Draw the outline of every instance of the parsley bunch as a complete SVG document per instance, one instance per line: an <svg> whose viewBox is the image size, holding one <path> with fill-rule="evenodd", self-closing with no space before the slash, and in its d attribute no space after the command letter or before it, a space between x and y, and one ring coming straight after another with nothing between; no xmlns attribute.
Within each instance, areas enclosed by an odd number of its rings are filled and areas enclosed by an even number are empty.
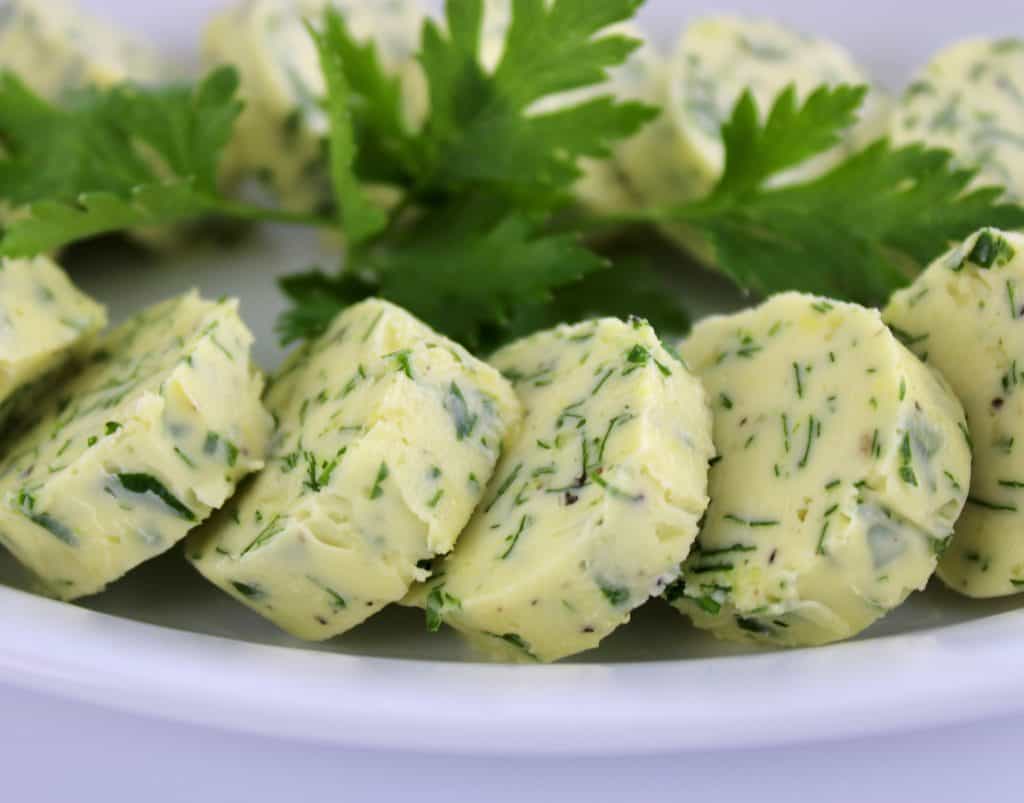
<svg viewBox="0 0 1024 803"><path fill-rule="evenodd" d="M474 348L492 344L511 329L515 317L551 303L552 293L608 266L608 261L585 245L577 231L556 231L552 215L569 204L580 157L607 157L614 142L632 135L658 112L644 105L602 97L544 113L530 113L531 106L552 95L601 83L640 43L603 30L634 15L641 0L555 0L516 0L501 62L490 72L479 61L484 11L482 0L448 0L444 28L432 21L425 23L419 55L429 94L429 111L421 129L410 131L403 120L400 85L382 70L373 45L357 43L336 11L327 11L321 32L313 31L327 85L332 181L348 248L343 270L334 276L317 271L286 278L281 285L295 304L279 323L285 342L322 332L339 308L373 294L395 301L435 327ZM384 182L399 189L401 201L387 214L367 200L361 188L369 182Z"/></svg>
<svg viewBox="0 0 1024 803"><path fill-rule="evenodd" d="M634 16L643 0L514 0L500 63L489 71L480 61L484 0L446 0L444 23L425 22L418 57L429 95L429 107L421 127L409 127L400 79L384 70L373 42L359 42L332 8L311 32L325 80L324 106L330 125L325 149L336 214L330 219L239 202L220 193L216 177L241 107L235 70L221 67L195 85L153 89L127 85L72 93L58 106L39 99L15 75L0 73L0 207L14 208L0 239L0 256L28 256L104 232L186 223L209 215L337 228L345 234L345 259L337 271L313 270L287 277L280 283L293 304L278 323L284 342L319 335L341 308L373 294L388 298L471 348L483 349L538 328L597 314L642 314L666 332L682 332L688 323L679 296L641 253L588 243L585 234L623 224L679 224L704 242L717 267L743 289L760 295L797 289L877 305L954 241L983 226L1024 229L1024 207L1001 202L1001 188L969 189L975 173L955 166L950 152L915 145L896 148L883 139L847 157L819 177L783 185L779 176L834 147L855 120L866 93L863 87L821 87L799 103L793 87L779 94L763 119L750 92L742 95L722 129L726 158L723 176L705 199L591 219L572 213L572 184L581 177L580 159L607 159L616 143L631 136L660 112L653 107L604 96L558 106L550 98L603 83L640 43L607 29ZM397 202L384 207L367 188L384 184L396 191Z"/></svg>
<svg viewBox="0 0 1024 803"><path fill-rule="evenodd" d="M315 271L286 278L281 285L294 304L279 323L285 341L318 335L340 308L372 293L388 297L469 346L483 346L554 323L595 314L645 313L664 330L681 332L688 325L678 297L640 256L612 261L582 244L580 220L554 216L568 203L580 156L607 157L613 143L632 134L655 115L649 107L602 98L541 115L529 114L529 106L547 95L598 83L637 46L627 38L598 33L637 11L638 0L592 3L581 0L516 0L501 63L490 74L479 64L480 0L448 0L446 34L432 22L425 27L420 57L430 90L430 114L422 131L413 134L402 128L399 84L382 73L370 47L355 44L339 18L329 18L318 43L335 113L335 185L351 245L345 270L334 276ZM587 224L606 229L609 223L682 224L709 246L716 266L742 289L760 295L794 289L877 306L954 241L985 225L1024 228L1024 208L1000 202L1001 188L968 189L975 172L954 167L951 153L918 145L895 148L883 139L848 157L820 177L779 186L778 176L835 147L856 120L866 94L865 87L822 86L798 104L794 86L780 93L763 121L751 93L743 93L722 130L726 159L722 177L706 199L600 218ZM366 202L360 197L345 203L345 189L374 178L402 185L405 199L386 224L379 215L366 227ZM337 125L348 109L348 126Z"/></svg>

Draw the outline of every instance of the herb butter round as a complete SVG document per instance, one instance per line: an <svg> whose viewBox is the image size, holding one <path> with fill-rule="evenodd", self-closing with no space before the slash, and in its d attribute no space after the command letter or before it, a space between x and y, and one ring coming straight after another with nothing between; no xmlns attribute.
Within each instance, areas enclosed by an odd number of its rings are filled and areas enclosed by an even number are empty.
<svg viewBox="0 0 1024 803"><path fill-rule="evenodd" d="M525 410L522 429L503 455L487 494L452 554L435 565L432 578L408 600L426 607L428 625L435 629L443 621L465 635L484 655L514 661L552 661L595 647L604 637L629 620L631 611L672 582L693 541L706 504L707 463L713 454L710 416L701 385L680 361L668 353L646 322L604 319L546 331L513 343L494 354L490 361L513 383Z"/></svg>
<svg viewBox="0 0 1024 803"><path fill-rule="evenodd" d="M1008 200L1024 202L1024 38L995 39L973 39L958 43L939 52L904 92L892 115L890 133L895 145L922 142L930 146L951 150L960 166L979 170L972 186L1003 186Z"/></svg>
<svg viewBox="0 0 1024 803"><path fill-rule="evenodd" d="M12 414L16 416L30 410L65 367L87 353L93 339L106 324L106 312L103 306L80 291L56 263L44 256L31 259L0 259L0 425L4 425Z"/></svg>
<svg viewBox="0 0 1024 803"><path fill-rule="evenodd" d="M264 380L249 362L252 335L237 315L237 301L208 302L192 292L144 310L97 340L84 365L72 378L50 387L34 418L18 425L0 462L0 542L37 576L46 591L65 600L98 592L138 564L169 549L229 498L242 477L262 466L270 432L270 418L259 402Z"/></svg>
<svg viewBox="0 0 1024 803"><path fill-rule="evenodd" d="M57 100L65 90L94 86L106 87L127 80L145 83L155 83L165 78L167 68L154 47L83 12L71 0L5 0L0 7L0 68L13 71L38 94L51 101Z"/></svg>
<svg viewBox="0 0 1024 803"><path fill-rule="evenodd" d="M948 586L971 597L993 597L1024 591L1024 436L1024 235L986 229L976 233L929 266L912 285L894 294L884 313L885 320L914 352L944 374L966 409L968 430L973 452L973 470L967 507L956 525L953 542L939 564L938 575Z"/></svg>
<svg viewBox="0 0 1024 803"><path fill-rule="evenodd" d="M274 377L265 401L277 421L268 467L240 492L225 511L189 541L187 555L204 577L299 639L320 640L341 634L405 595L413 583L428 576L421 563L451 550L487 486L505 439L518 423L521 408L511 388L498 372L394 305L371 299L343 311L323 336L299 349Z"/></svg>
<svg viewBox="0 0 1024 803"><path fill-rule="evenodd" d="M719 456L709 475L710 504L697 543L668 599L698 625L725 639L791 646L826 643L854 636L926 584L951 537L953 525L966 500L971 468L963 410L946 383L899 342L874 309L788 292L745 312L701 320L679 349L706 387L714 414L714 436Z"/></svg>

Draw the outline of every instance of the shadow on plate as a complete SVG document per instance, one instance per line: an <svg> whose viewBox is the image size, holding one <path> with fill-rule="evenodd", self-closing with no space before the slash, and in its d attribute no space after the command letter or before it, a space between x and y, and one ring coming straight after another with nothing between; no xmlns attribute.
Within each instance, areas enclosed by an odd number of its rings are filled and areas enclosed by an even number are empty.
<svg viewBox="0 0 1024 803"><path fill-rule="evenodd" d="M206 582L187 564L178 548L140 567L103 593L76 603L91 610L155 625L262 644L388 658L454 661L474 660L457 636L446 628L434 635L426 631L422 611L392 606L349 633L324 643L305 643L292 638ZM692 627L686 620L661 600L654 600L635 612L632 621L605 640L599 648L567 661L577 663L649 662L747 654L764 650L721 642ZM948 591L936 581L925 592L914 595L906 604L858 638L865 639L942 627L1018 609L1024 601L1017 597L989 600L970 600ZM29 581L11 556L0 554L0 583L28 591Z"/></svg>

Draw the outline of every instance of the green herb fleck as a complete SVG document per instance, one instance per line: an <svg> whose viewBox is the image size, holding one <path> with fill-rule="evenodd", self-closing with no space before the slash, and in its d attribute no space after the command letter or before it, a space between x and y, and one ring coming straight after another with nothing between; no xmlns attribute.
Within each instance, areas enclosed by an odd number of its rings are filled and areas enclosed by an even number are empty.
<svg viewBox="0 0 1024 803"><path fill-rule="evenodd" d="M1005 504L988 501L970 495L967 500L969 504L995 511L1014 512L1018 511L1017 504Z"/></svg>
<svg viewBox="0 0 1024 803"><path fill-rule="evenodd" d="M471 412L464 396L458 385L453 381L450 386L444 405L453 420L458 440L462 440L471 435L478 422L478 415Z"/></svg>
<svg viewBox="0 0 1024 803"><path fill-rule="evenodd" d="M816 438L820 437L820 422L812 414L808 420L808 428L806 444L803 454L798 464L799 468L804 468L808 463L814 442Z"/></svg>
<svg viewBox="0 0 1024 803"><path fill-rule="evenodd" d="M379 468L373 485L369 493L369 499L375 500L381 497L384 493L382 485L389 475L389 470L386 462L382 462Z"/></svg>
<svg viewBox="0 0 1024 803"><path fill-rule="evenodd" d="M168 508L180 518L189 522L197 520L194 512L185 505L167 489L165 485L152 475L144 473L119 473L114 476L121 486L130 493L137 494L150 494L156 497Z"/></svg>
<svg viewBox="0 0 1024 803"><path fill-rule="evenodd" d="M515 481L523 467L523 463L518 463L498 488L493 498L484 510L488 513L508 490Z"/></svg>
<svg viewBox="0 0 1024 803"><path fill-rule="evenodd" d="M994 234L990 230L985 230L978 237L971 251L967 256L967 260L981 268L990 268L994 265L999 266L1007 264L1015 255L1014 249L1005 239Z"/></svg>
<svg viewBox="0 0 1024 803"><path fill-rule="evenodd" d="M344 597L334 590L326 585L322 583L312 576L307 575L307 579L314 585L324 592L328 596L332 608L336 610L344 610L347 606L347 602Z"/></svg>
<svg viewBox="0 0 1024 803"><path fill-rule="evenodd" d="M459 610L462 606L461 600L445 591L445 584L442 583L433 587L427 596L425 606L426 624L428 632L437 632L441 626L444 614L450 610Z"/></svg>
<svg viewBox="0 0 1024 803"><path fill-rule="evenodd" d="M782 523L778 520L772 519L757 519L745 518L729 512L722 517L726 520L731 521L745 526L754 528L779 526Z"/></svg>
<svg viewBox="0 0 1024 803"><path fill-rule="evenodd" d="M518 526L515 532L505 537L506 548L500 556L501 561L507 559L513 551L526 527L530 524L530 517L524 514L521 518Z"/></svg>
<svg viewBox="0 0 1024 803"><path fill-rule="evenodd" d="M410 361L411 349L404 349L392 353L386 356L395 360L397 364L397 370L410 379L413 379L413 375Z"/></svg>
<svg viewBox="0 0 1024 803"><path fill-rule="evenodd" d="M269 522L243 550L240 554L241 557L263 546L276 536L285 530L280 514L275 514Z"/></svg>
<svg viewBox="0 0 1024 803"><path fill-rule="evenodd" d="M231 581L231 585L239 594L248 599L260 599L266 597L266 592L261 588L255 585L238 581Z"/></svg>
<svg viewBox="0 0 1024 803"><path fill-rule="evenodd" d="M628 588L614 585L598 584L603 595L610 604L616 607L626 604L630 597L630 592Z"/></svg>

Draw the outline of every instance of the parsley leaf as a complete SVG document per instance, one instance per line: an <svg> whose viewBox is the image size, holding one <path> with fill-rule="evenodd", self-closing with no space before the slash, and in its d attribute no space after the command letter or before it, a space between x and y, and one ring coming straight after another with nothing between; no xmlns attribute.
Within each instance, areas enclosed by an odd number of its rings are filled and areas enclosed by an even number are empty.
<svg viewBox="0 0 1024 803"><path fill-rule="evenodd" d="M342 309L374 294L377 288L375 284L348 273L332 277L316 267L306 271L282 277L278 282L280 288L291 301L293 305L278 318L275 328L283 345L305 339L313 339L323 334L337 315Z"/></svg>
<svg viewBox="0 0 1024 803"><path fill-rule="evenodd" d="M607 78L607 70L622 63L640 43L619 34L601 34L604 28L633 16L643 0L606 0L600 4L584 0L515 0L501 60L492 74L479 61L483 0L446 2L447 34L432 20L425 24L420 60L427 77L430 106L420 145L426 164L422 187L426 195L447 194L466 184L476 184L519 204L552 205L580 175L579 157L608 157L610 143L633 134L658 112L638 102L617 102L606 96L545 113L529 113L533 104L552 95L601 83Z"/></svg>
<svg viewBox="0 0 1024 803"><path fill-rule="evenodd" d="M731 118L722 125L722 135L726 158L724 173L714 190L713 197L737 195L757 189L773 176L837 145L841 140L842 132L856 122L856 113L866 95L867 87L838 86L833 89L823 85L810 94L803 105L798 106L795 85L790 85L783 90L776 99L763 126L759 123L760 117L756 102L749 89L743 93L734 107Z"/></svg>
<svg viewBox="0 0 1024 803"><path fill-rule="evenodd" d="M706 200L639 215L685 223L705 236L713 249L717 265L741 287L762 295L793 289L877 305L895 289L907 283L914 270L941 254L949 244L986 224L1013 229L1024 226L1024 208L998 202L1002 191L995 187L966 191L975 173L953 167L951 153L918 145L896 148L883 139L848 157L818 178L777 187L771 183L779 174L834 146L842 130L850 125L864 96L863 88L821 87L798 106L792 87L779 94L763 125L751 94L744 92L723 128L727 169Z"/></svg>
<svg viewBox="0 0 1024 803"><path fill-rule="evenodd" d="M10 223L0 244L0 254L12 257L29 257L72 242L108 232L142 226L161 226L197 216L204 209L211 209L206 197L196 192L190 182L140 185L129 191L127 198L111 192L83 193L76 202L54 201L40 201L28 207L26 215Z"/></svg>
<svg viewBox="0 0 1024 803"><path fill-rule="evenodd" d="M350 110L350 90L344 67L343 53L348 40L341 16L335 9L328 7L324 16L324 30L322 34L307 24L309 32L315 42L327 89L326 107L330 123L329 152L330 173L336 201L341 215L341 224L350 243L357 244L380 231L387 223L387 214L366 197L352 168L356 157L355 135Z"/></svg>
<svg viewBox="0 0 1024 803"><path fill-rule="evenodd" d="M358 145L355 161L355 172L362 180L375 183L407 184L415 180L419 156L414 139L406 124L401 79L386 70L379 58L376 45L371 38L362 43L353 35L340 15L329 30L326 45L335 60L339 60L348 84L348 108Z"/></svg>
<svg viewBox="0 0 1024 803"><path fill-rule="evenodd" d="M26 256L57 248L84 237L130 228L174 224L213 214L252 220L268 219L321 225L317 218L248 205L219 197L216 185L219 159L229 141L241 106L236 97L238 78L233 68L216 69L195 86L144 88L124 83L104 90L94 88L70 93L60 107L41 99L13 74L0 72L0 199L20 210L7 224L0 245L0 256Z"/></svg>
<svg viewBox="0 0 1024 803"><path fill-rule="evenodd" d="M570 284L605 265L605 261L582 245L575 234L546 234L523 213L509 212L490 220L478 220L471 200L463 207L427 215L409 239L382 246L369 257L379 281L379 294L412 311L427 323L473 348L481 346L486 328L505 324L519 306L550 301L552 288Z"/></svg>
<svg viewBox="0 0 1024 803"><path fill-rule="evenodd" d="M488 352L505 341L564 323L573 323L597 317L612 316L627 319L632 316L646 319L663 339L681 337L689 331L690 321L681 289L659 270L649 254L634 253L615 257L610 268L589 273L579 281L556 290L550 303L519 307L506 329L496 334L499 338L486 344Z"/></svg>
<svg viewBox="0 0 1024 803"><path fill-rule="evenodd" d="M526 215L514 213L487 214L485 201L474 201L456 208L443 208L425 215L415 229L398 238L383 241L359 256L361 271L347 271L334 278L317 271L284 278L280 285L296 304L279 320L278 331L285 342L321 334L333 318L343 307L370 296L382 296L400 305L430 325L475 349L493 342L495 328L504 329L522 306L536 306L552 299L552 288L572 283L608 263L580 243L576 235L543 233Z"/></svg>

